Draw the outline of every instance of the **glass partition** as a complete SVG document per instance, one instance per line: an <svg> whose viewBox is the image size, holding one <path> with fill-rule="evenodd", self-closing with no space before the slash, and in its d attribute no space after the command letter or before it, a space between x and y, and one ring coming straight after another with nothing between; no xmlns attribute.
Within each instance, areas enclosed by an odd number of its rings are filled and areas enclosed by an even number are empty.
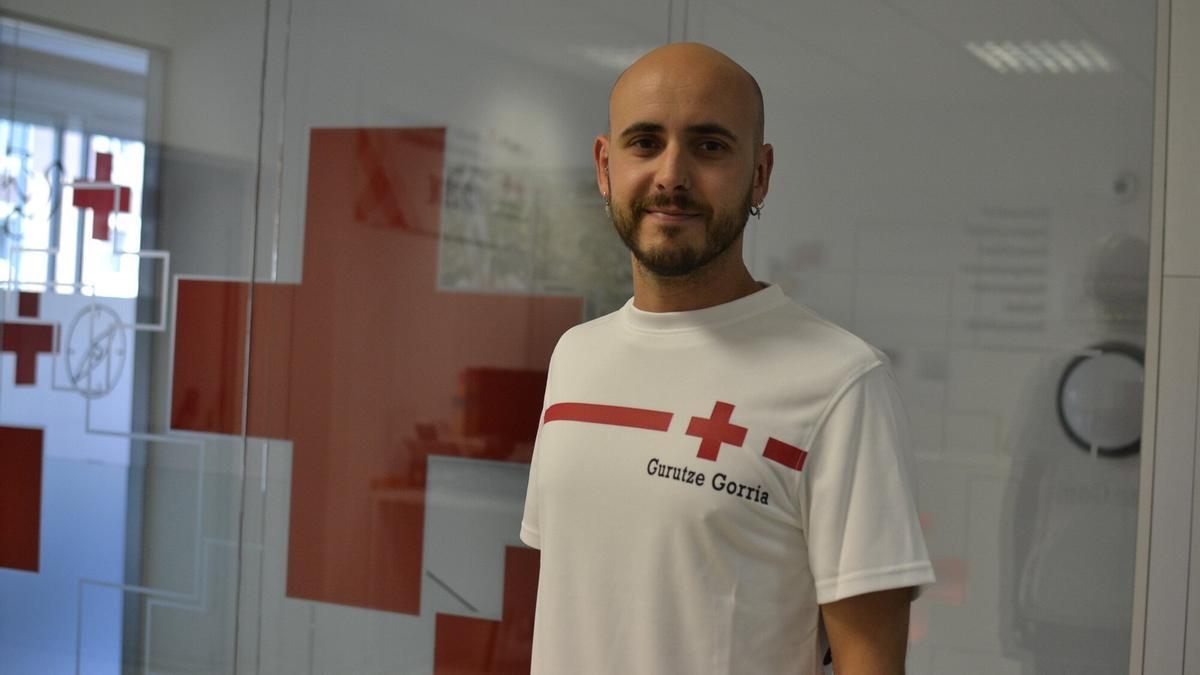
<svg viewBox="0 0 1200 675"><path fill-rule="evenodd" d="M635 21L593 4L538 2L523 5L344 3L299 0L289 5L278 224L258 238L276 242L270 272L255 271L249 435L264 437L266 492L246 499L261 515L251 530L260 533L263 555L243 598L259 615L258 666L263 672L514 672L527 671L538 557L516 537L550 352L567 327L616 308L629 296L628 257L606 223L589 154L592 138L606 126L606 89L626 62L666 38L667 4L629 6L652 21Z"/></svg>
<svg viewBox="0 0 1200 675"><path fill-rule="evenodd" d="M211 377L231 376L237 361L201 343L194 352L174 350L178 286L193 277L250 277L264 38L265 3L223 2L165 6L152 11L136 3L5 2L0 7L0 214L0 339L0 673L231 672L234 666L244 434L240 427L198 435L172 409L173 362L203 364ZM183 390L173 402L199 418L215 415Z"/></svg>
<svg viewBox="0 0 1200 675"><path fill-rule="evenodd" d="M816 3L694 1L689 3L688 37L724 49L758 76L767 98L767 139L776 147L776 171L761 224L755 222L748 260L759 276L779 283L796 299L887 351L900 382L917 441L918 504L939 581L912 609L909 673L1124 673L1128 671L1135 550L1149 221L1155 5L1149 2L1127 4L1119 11L1089 3L887 2L818 7Z"/></svg>

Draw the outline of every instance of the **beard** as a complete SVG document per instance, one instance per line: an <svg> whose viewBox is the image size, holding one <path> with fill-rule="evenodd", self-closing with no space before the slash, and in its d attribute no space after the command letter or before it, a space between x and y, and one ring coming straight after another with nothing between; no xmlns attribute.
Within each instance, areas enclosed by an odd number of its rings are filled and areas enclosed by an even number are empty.
<svg viewBox="0 0 1200 675"><path fill-rule="evenodd" d="M685 194L659 195L632 201L626 209L613 202L611 210L611 217L614 227L624 243L641 266L656 276L674 278L686 276L704 267L725 253L740 237L747 223L752 199L752 187L749 187L741 204L732 209L715 211L708 206L695 201ZM670 242L651 248L644 248L639 243L642 219L649 208L671 208L699 213L704 216L704 245L700 248L674 241L682 236L683 226L660 226Z"/></svg>

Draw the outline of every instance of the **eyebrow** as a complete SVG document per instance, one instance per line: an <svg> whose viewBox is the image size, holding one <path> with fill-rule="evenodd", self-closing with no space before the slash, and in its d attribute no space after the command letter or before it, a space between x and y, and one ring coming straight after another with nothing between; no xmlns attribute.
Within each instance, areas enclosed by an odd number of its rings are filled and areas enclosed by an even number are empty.
<svg viewBox="0 0 1200 675"><path fill-rule="evenodd" d="M703 123L689 126L685 130L692 135L708 135L723 136L733 142L737 142L738 138L732 131L722 125L714 123ZM636 122L625 129L620 133L620 138L624 138L641 133L663 133L665 129L664 125L648 122Z"/></svg>

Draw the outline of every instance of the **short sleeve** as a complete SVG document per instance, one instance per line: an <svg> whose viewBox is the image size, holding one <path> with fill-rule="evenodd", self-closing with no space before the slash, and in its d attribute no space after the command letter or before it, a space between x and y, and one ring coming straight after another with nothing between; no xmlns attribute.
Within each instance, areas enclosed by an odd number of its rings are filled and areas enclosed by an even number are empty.
<svg viewBox="0 0 1200 675"><path fill-rule="evenodd" d="M534 443L534 447L532 455L523 514L519 536L522 542L535 549L541 549L540 493L538 475L539 457L542 451L541 444L545 425L544 420L546 408L551 397L551 389L553 385L554 363L557 347L552 355L548 369L546 390L543 400L543 408L540 414L538 428Z"/></svg>
<svg viewBox="0 0 1200 675"><path fill-rule="evenodd" d="M908 426L894 378L884 364L877 364L846 384L829 403L812 439L805 479L804 524L818 603L823 604L860 594L895 588L929 585L935 580L918 519L912 487L912 463Z"/></svg>
<svg viewBox="0 0 1200 675"><path fill-rule="evenodd" d="M544 423L540 423L531 461L523 515L519 535L522 542L531 547L537 549L541 548L539 509L538 467L539 443Z"/></svg>

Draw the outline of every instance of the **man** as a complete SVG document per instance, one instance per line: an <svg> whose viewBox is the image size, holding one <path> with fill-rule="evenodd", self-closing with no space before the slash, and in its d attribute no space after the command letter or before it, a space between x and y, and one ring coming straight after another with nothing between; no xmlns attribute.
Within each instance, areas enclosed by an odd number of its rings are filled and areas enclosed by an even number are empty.
<svg viewBox="0 0 1200 675"><path fill-rule="evenodd" d="M532 658L534 673L562 673L819 673L827 639L838 675L903 673L909 605L915 588L934 581L912 500L906 429L893 380L878 350L788 300L777 287L755 282L742 261L742 232L749 214L761 211L773 165L773 148L764 144L761 94L753 78L725 55L700 44L672 44L645 54L619 77L610 96L610 133L596 139L594 151L598 182L616 230L632 252L634 296L621 310L568 331L555 349L531 471L521 539L542 552Z"/></svg>

